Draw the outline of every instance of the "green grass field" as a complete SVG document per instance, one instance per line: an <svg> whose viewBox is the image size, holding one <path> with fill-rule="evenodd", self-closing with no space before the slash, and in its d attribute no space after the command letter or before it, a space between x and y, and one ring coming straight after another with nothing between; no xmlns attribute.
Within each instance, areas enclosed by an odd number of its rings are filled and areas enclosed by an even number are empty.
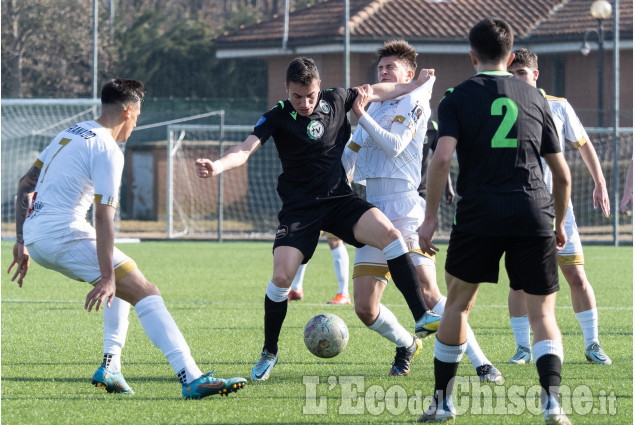
<svg viewBox="0 0 635 425"><path fill-rule="evenodd" d="M86 313L82 306L89 287L33 264L22 290L5 275L11 260L11 242L2 242L2 388L1 419L3 424L128 424L287 423L414 423L427 406L433 387L433 338L424 341L424 349L414 360L410 376L392 377L388 375L395 347L360 323L351 306L329 306L324 303L337 292L328 245L320 244L305 276L305 300L290 303L280 342L280 361L266 383L248 383L244 390L226 397L214 396L196 402L181 399L181 387L165 358L148 340L133 312L123 359L123 372L136 395L112 395L90 385L90 377L102 359L102 313ZM167 306L188 341L194 357L204 372L215 369L217 377L248 376L263 346L263 294L272 272L271 243L146 242L119 246L135 260L148 279L160 288ZM585 248L586 270L599 302L600 341L613 362L612 367L589 364L585 361L583 338L571 306L569 288L562 278L556 315L564 338L563 388L570 394L562 404L572 412L569 416L574 424L632 424L633 416L633 248L589 246ZM458 424L544 424L536 399L538 381L534 365L508 365L515 348L506 307L508 284L503 272L499 285L483 284L469 320L484 352L505 376L504 385L480 385L466 356L461 363L458 374L465 377L457 391ZM344 353L328 361L312 356L303 345L303 327L312 316L324 312L337 313L348 325L351 337ZM413 320L399 291L390 284L382 300L410 330ZM437 264L444 265L446 247L442 245ZM443 266L438 269L439 281L444 293Z"/></svg>

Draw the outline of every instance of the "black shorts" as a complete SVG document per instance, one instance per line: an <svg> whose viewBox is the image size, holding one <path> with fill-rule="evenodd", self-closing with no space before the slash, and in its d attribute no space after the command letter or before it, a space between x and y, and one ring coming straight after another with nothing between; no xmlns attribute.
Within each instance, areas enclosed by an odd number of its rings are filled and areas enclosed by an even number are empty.
<svg viewBox="0 0 635 425"><path fill-rule="evenodd" d="M324 199L312 200L305 200L284 205L278 216L280 225L276 233L273 249L279 246L291 246L301 251L304 256L304 263L308 262L315 250L322 230L333 234L352 246L361 247L365 245L356 240L353 233L353 227L359 220L363 214L374 206L353 193L349 195Z"/></svg>
<svg viewBox="0 0 635 425"><path fill-rule="evenodd" d="M501 257L505 252L505 265L510 281L510 287L515 290L522 289L528 294L539 295L547 295L559 290L556 243L555 235L547 236L489 236L453 231L451 232L445 267L446 272L468 283L497 282Z"/></svg>

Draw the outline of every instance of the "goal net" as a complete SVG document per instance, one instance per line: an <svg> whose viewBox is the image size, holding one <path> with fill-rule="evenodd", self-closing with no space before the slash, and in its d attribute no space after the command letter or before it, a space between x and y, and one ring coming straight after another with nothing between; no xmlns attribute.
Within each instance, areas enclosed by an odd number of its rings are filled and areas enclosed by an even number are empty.
<svg viewBox="0 0 635 425"><path fill-rule="evenodd" d="M276 191L277 178L281 172L281 166L273 143L266 143L252 155L246 165L223 173L218 177L203 179L196 176L194 164L197 158L217 159L230 148L242 142L253 131L253 126L247 125L224 126L224 115L219 112L217 125L173 125L168 127L168 175L167 212L168 238L192 238L272 239L278 224L277 214L281 204Z"/></svg>
<svg viewBox="0 0 635 425"><path fill-rule="evenodd" d="M2 165L1 177L2 236L15 236L15 198L19 180L31 166L39 154L59 132L77 122L94 119L98 117L100 110L100 101L96 99L3 99L1 107L2 126L1 131L2 142L1 147Z"/></svg>

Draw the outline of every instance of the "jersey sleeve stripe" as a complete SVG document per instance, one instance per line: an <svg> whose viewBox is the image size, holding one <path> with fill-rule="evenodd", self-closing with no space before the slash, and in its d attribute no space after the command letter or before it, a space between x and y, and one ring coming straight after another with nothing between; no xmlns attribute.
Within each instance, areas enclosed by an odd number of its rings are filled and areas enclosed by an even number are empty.
<svg viewBox="0 0 635 425"><path fill-rule="evenodd" d="M584 136L579 140L577 141L572 143L575 148L579 148L586 144L588 141L586 137Z"/></svg>
<svg viewBox="0 0 635 425"><path fill-rule="evenodd" d="M361 147L360 145L352 141L351 140L347 146L347 148L348 148L352 150L357 153L360 151Z"/></svg>
<svg viewBox="0 0 635 425"><path fill-rule="evenodd" d="M39 159L37 159L33 164L33 166L41 170L43 165L43 162Z"/></svg>
<svg viewBox="0 0 635 425"><path fill-rule="evenodd" d="M102 204L110 206L117 208L118 204L117 200L111 196L105 197L104 196L99 194L95 194L94 197L94 203L98 204Z"/></svg>

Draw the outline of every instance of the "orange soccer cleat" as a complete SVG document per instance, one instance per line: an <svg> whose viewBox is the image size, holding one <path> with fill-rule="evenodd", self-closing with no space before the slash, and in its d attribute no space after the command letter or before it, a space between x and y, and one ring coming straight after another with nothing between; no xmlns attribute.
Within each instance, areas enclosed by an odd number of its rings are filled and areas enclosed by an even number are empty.
<svg viewBox="0 0 635 425"><path fill-rule="evenodd" d="M333 299L327 302L327 304L350 304L351 302L350 296L351 295L347 294L338 293Z"/></svg>

